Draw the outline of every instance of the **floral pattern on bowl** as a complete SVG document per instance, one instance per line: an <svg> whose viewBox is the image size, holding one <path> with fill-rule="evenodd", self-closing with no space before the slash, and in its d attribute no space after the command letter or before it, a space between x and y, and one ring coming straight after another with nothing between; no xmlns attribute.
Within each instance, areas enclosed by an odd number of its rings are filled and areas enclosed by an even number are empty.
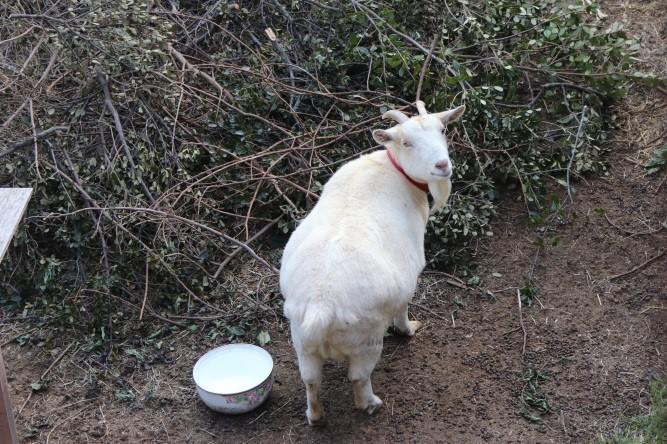
<svg viewBox="0 0 667 444"><path fill-rule="evenodd" d="M273 382L273 378L269 378L266 382L254 389L244 393L224 397L227 404L236 404L240 407L247 406L258 406L265 400L272 387Z"/></svg>
<svg viewBox="0 0 667 444"><path fill-rule="evenodd" d="M267 380L258 386L248 391L242 393L230 395L225 395L210 393L198 387L197 390L203 402L209 407L217 412L229 414L240 414L248 412L260 406L268 397L273 385L273 372Z"/></svg>

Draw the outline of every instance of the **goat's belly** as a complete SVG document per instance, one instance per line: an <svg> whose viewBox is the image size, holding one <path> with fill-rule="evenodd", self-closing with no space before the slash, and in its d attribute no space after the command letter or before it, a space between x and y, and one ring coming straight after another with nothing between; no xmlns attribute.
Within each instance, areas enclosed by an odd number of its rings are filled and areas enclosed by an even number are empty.
<svg viewBox="0 0 667 444"><path fill-rule="evenodd" d="M323 340L317 343L304 343L304 350L312 353L316 353L323 358L338 361L345 361L349 360L351 356L362 354L362 355L382 347L384 334L390 322L385 324L373 326L367 325L358 330L351 328L344 331L342 330L334 331Z"/></svg>

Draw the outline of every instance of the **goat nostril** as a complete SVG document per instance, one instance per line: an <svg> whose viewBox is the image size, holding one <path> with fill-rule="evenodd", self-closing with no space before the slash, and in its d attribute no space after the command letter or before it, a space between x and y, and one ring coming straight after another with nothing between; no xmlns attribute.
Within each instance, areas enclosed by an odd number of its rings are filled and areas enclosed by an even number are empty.
<svg viewBox="0 0 667 444"><path fill-rule="evenodd" d="M435 164L436 168L443 170L447 169L449 166L449 162L446 160L442 160L440 161L439 161Z"/></svg>

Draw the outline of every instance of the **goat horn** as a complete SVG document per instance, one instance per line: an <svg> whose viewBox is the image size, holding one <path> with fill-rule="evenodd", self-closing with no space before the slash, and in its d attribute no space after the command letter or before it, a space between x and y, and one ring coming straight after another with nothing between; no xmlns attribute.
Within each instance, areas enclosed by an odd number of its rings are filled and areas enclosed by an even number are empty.
<svg viewBox="0 0 667 444"><path fill-rule="evenodd" d="M425 107L425 103L423 101L419 100L420 101L416 101L416 106L418 110L420 116L426 116L428 113Z"/></svg>
<svg viewBox="0 0 667 444"><path fill-rule="evenodd" d="M402 123L410 119L403 113L397 110L391 110L386 112L382 115L383 120L384 119L392 119L398 122L398 123Z"/></svg>

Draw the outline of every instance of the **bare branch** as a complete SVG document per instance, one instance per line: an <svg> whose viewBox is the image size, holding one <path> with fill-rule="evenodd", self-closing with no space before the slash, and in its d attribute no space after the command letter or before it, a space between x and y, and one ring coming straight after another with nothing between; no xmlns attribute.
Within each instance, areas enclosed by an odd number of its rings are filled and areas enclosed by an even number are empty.
<svg viewBox="0 0 667 444"><path fill-rule="evenodd" d="M1 158L14 152L19 149L30 145L38 140L46 138L55 133L59 131L68 131L70 127L66 126L55 126L45 130L41 131L34 134L32 138L28 138L10 145L9 149L4 152L0 153L0 158Z"/></svg>
<svg viewBox="0 0 667 444"><path fill-rule="evenodd" d="M104 99L106 107L112 115L117 133L121 144L129 163L147 198L151 204L155 203L155 199L141 176L141 174L134 161L132 154L124 136L124 132L119 115L113 104L107 80L106 79L106 75L99 70L96 75L97 82L103 90L105 99Z"/></svg>

